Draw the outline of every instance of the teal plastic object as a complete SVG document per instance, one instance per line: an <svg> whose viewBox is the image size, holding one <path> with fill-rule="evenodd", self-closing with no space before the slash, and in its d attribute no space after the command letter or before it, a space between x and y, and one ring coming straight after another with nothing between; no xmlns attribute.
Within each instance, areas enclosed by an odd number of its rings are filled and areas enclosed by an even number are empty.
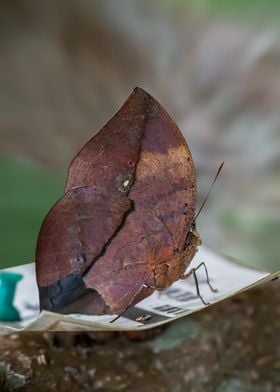
<svg viewBox="0 0 280 392"><path fill-rule="evenodd" d="M0 321L20 321L20 316L18 311L13 304L16 287L17 283L24 277L20 274L5 272L0 272Z"/></svg>

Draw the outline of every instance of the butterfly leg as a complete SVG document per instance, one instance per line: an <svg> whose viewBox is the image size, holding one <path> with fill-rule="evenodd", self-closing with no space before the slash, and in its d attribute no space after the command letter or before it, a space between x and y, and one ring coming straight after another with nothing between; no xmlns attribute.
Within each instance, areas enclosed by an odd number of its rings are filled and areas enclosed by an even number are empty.
<svg viewBox="0 0 280 392"><path fill-rule="evenodd" d="M196 272L199 268L203 266L205 270L207 283L209 287L212 292L217 292L218 290L214 288L213 287L210 282L210 281L207 268L204 262L201 262L197 267L193 268L187 273L183 275L182 275L181 279L186 279L192 275L193 275L195 282L196 289L197 295L205 306L210 304L206 302L205 301L201 295L200 291L199 286L198 280Z"/></svg>
<svg viewBox="0 0 280 392"><path fill-rule="evenodd" d="M137 297L141 292L143 288L151 288L151 287L145 284L142 284L132 297L129 303L126 307L123 312L122 312L112 320L109 322L112 323L119 319L131 306Z"/></svg>
<svg viewBox="0 0 280 392"><path fill-rule="evenodd" d="M129 303L123 312L117 316L112 320L109 322L111 323L115 322L117 320L129 309L134 301L140 293L143 288L147 288L160 291L164 291L166 288L157 287L150 285L146 284L142 284L140 287L133 296Z"/></svg>
<svg viewBox="0 0 280 392"><path fill-rule="evenodd" d="M207 268L205 263L203 262L201 262L196 268L196 270L200 268L202 265L204 268L206 276L206 280L209 287L211 291L215 293L218 292L218 289L214 288L210 282L210 280Z"/></svg>

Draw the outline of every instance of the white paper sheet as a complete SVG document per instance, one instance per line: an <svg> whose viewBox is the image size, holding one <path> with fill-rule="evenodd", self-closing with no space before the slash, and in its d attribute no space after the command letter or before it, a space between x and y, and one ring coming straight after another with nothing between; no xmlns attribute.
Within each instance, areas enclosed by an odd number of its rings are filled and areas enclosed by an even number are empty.
<svg viewBox="0 0 280 392"><path fill-rule="evenodd" d="M58 331L63 330L138 330L151 328L204 309L206 307L197 296L193 277L176 282L166 290L162 292L156 292L130 309L121 317L117 321L109 323L116 316L89 316L77 314L69 315L64 315L44 311L39 313L39 305L38 292L35 275L35 263L7 269L5 271L23 274L23 279L18 283L14 303L20 314L22 322L0 322L0 333L28 330L39 331L54 330ZM223 256L219 255L204 247L200 247L199 251L196 255L188 269L195 267L202 261L206 263L211 283L219 291L215 294L210 290L206 282L206 276L203 268L199 269L197 273L199 282L199 288L204 299L212 305L239 292L273 279L280 275L280 271L273 274L262 272L246 267ZM146 321L135 321L144 315L148 316Z"/></svg>

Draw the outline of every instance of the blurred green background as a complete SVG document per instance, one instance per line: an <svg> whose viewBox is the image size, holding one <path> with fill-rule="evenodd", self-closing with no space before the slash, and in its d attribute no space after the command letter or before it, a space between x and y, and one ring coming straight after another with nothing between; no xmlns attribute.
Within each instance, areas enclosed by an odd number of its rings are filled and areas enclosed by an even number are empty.
<svg viewBox="0 0 280 392"><path fill-rule="evenodd" d="M56 199L62 195L68 164L78 150L113 114L136 85L145 89L158 99L172 116L184 134L193 154L197 169L199 200L203 199L221 161L226 161L225 168L205 209L199 218L198 227L204 243L221 252L231 255L252 266L272 271L280 268L279 254L280 218L280 110L280 9L278 1L244 0L233 1L169 0L160 1L66 0L44 2L19 0L11 1L0 1L0 181L0 268L21 264L33 261L37 235L43 218Z"/></svg>

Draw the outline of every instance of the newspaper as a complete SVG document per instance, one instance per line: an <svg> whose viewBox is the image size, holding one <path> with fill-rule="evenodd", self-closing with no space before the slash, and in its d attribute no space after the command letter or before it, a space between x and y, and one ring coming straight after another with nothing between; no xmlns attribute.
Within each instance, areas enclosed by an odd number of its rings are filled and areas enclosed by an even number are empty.
<svg viewBox="0 0 280 392"><path fill-rule="evenodd" d="M204 309L215 304L240 292L251 288L270 280L276 279L280 275L280 271L271 274L253 269L240 264L227 257L219 255L205 247L201 246L199 250L188 269L193 268L203 261L206 263L211 283L218 291L214 293L208 288L204 268L199 269L197 273L201 295L210 304L205 306L197 296L193 277L183 280L179 280L163 292L155 292L150 296L125 312L121 317L112 323L109 323L117 316L92 316L77 314L65 315L44 311L40 313L39 308L38 290L35 275L35 263L29 264L7 269L5 271L23 274L23 279L18 283L15 295L14 304L20 314L21 322L0 322L0 333L17 332L26 330L31 331L96 331L113 330L118 331L141 330L152 328L172 321Z"/></svg>

